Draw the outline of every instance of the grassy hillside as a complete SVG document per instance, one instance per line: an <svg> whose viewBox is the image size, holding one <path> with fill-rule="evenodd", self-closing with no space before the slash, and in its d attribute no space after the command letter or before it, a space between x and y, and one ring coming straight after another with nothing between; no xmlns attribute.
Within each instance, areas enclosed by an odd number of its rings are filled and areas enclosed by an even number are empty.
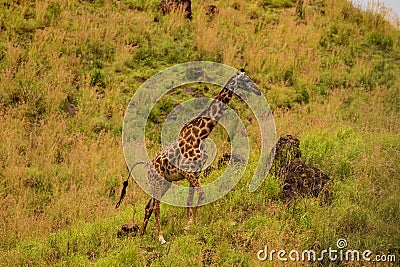
<svg viewBox="0 0 400 267"><path fill-rule="evenodd" d="M113 1L101 0L66 0L20 1L3 0L0 7L0 265L71 265L189 266L194 265L234 266L274 266L280 262L259 262L256 253L266 245L271 249L314 249L318 251L336 246L338 238L346 238L350 249L370 250L375 254L395 254L399 263L400 239L400 31L394 28L380 16L358 10L343 0L310 0L304 6L304 18L297 16L295 0L245 0L192 1L193 20L189 21L179 12L162 16L158 10L158 1L130 0ZM138 186L130 185L124 204L117 210L113 209L127 173L122 151L121 133L124 113L131 97L144 80L169 66L194 60L206 60L220 62L239 68L246 66L247 73L259 86L273 109L278 135L293 134L300 138L304 161L317 165L333 179L333 199L331 205L323 205L317 199L303 198L289 208L276 198L282 187L281 181L269 176L257 192L247 193L248 185L257 162L253 156L244 177L235 189L222 199L199 210L198 220L188 234L184 233L185 209L161 205L161 220L167 245L158 245L154 218L150 221L146 235L141 239L134 237L117 238L116 234L120 227L134 216L135 222L141 223L148 197ZM208 96L216 95L218 88L197 86L195 91L182 89L162 99L153 111L148 127L147 146L153 154L159 147L159 133L155 130L175 104L201 92ZM236 97L231 104L242 115L249 132L255 132L256 127L244 105ZM222 152L229 148L224 130L219 128L212 135ZM210 4L216 5L220 11L214 16L206 15ZM250 142L255 156L257 152L256 135ZM219 176L222 169L210 173L209 181ZM320 264L342 265L326 261Z"/></svg>

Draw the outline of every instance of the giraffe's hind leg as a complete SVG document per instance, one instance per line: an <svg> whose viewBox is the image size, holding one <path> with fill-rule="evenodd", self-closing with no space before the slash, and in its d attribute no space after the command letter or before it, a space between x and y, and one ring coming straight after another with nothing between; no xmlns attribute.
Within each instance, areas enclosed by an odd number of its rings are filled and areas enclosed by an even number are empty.
<svg viewBox="0 0 400 267"><path fill-rule="evenodd" d="M157 227L158 231L158 237L159 241L161 244L165 244L166 242L163 236L163 235L160 222L160 202L159 200L155 200L154 205L154 210L156 222Z"/></svg>
<svg viewBox="0 0 400 267"><path fill-rule="evenodd" d="M145 215L143 224L140 232L140 236L144 236L143 235L145 231L149 220L153 212L155 200L154 198L151 198L145 208Z"/></svg>
<svg viewBox="0 0 400 267"><path fill-rule="evenodd" d="M162 197L170 187L171 186L171 182L167 181L162 177L160 176L158 177L162 179L160 180L159 181L159 186L156 188L159 190L156 195L156 199L154 199L154 210L156 222L156 224L158 231L158 237L159 241L161 244L165 244L166 242L163 236L160 220L160 200Z"/></svg>
<svg viewBox="0 0 400 267"><path fill-rule="evenodd" d="M162 197L171 186L171 182L167 181L164 177L160 175L153 169L154 168L150 169L148 174L149 180L153 193L150 206L150 201L146 208L146 212L145 219L143 225L143 234L145 229L152 212L154 211L155 218L158 231L158 237L161 244L165 244L166 242L163 236L161 228L160 219L160 200ZM151 206L151 208L148 213L148 207Z"/></svg>

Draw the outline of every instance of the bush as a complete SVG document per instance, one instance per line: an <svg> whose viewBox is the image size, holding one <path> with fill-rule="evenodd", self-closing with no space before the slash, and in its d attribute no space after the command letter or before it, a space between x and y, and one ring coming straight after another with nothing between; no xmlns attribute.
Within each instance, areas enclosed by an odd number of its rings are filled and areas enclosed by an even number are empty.
<svg viewBox="0 0 400 267"><path fill-rule="evenodd" d="M365 37L365 42L367 45L371 45L376 47L381 50L387 52L392 50L393 48L394 43L392 37L384 34L384 32L374 30L369 32L368 32Z"/></svg>

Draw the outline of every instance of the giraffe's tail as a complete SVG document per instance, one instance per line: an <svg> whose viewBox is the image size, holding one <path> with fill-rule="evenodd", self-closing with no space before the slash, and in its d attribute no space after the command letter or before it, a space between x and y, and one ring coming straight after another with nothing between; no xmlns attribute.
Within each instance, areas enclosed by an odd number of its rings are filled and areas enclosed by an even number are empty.
<svg viewBox="0 0 400 267"><path fill-rule="evenodd" d="M128 185L129 178L130 178L132 174L132 170L138 165L143 164L147 166L148 167L150 166L150 162L140 161L134 163L129 171L129 174L127 178L123 183L123 187L121 193L120 198L118 202L115 207L116 208L118 208L120 205L126 194L126 189Z"/></svg>

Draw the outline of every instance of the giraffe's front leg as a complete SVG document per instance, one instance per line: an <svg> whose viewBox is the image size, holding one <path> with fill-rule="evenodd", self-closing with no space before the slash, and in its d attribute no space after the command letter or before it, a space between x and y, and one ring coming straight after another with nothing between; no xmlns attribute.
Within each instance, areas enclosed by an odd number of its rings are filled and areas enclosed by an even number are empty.
<svg viewBox="0 0 400 267"><path fill-rule="evenodd" d="M185 178L189 181L190 185L188 200L187 205L188 203L187 212L187 221L185 229L186 232L190 229L190 225L194 222L198 207L204 199L204 191L200 186L200 184L198 180L198 176L194 173L187 173ZM195 207L191 208L193 199L194 191L196 188L198 192L198 199L197 204ZM190 210L192 210L192 212L190 215Z"/></svg>
<svg viewBox="0 0 400 267"><path fill-rule="evenodd" d="M191 215L192 205L194 194L194 187L190 186L189 189L189 193L187 201L187 209L186 207L187 220L185 228L185 232L187 232L190 228L190 224L192 223L192 219Z"/></svg>
<svg viewBox="0 0 400 267"><path fill-rule="evenodd" d="M195 221L196 216L198 207L201 205L204 200L204 192L203 188L200 187L200 183L198 187L197 186L198 196L198 200L197 204L193 209L193 221Z"/></svg>

